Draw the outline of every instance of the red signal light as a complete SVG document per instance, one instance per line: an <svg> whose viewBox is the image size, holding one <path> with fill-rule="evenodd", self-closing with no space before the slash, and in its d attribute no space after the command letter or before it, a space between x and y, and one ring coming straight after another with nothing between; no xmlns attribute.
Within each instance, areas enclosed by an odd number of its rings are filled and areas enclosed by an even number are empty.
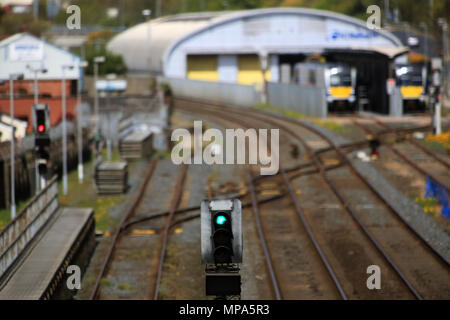
<svg viewBox="0 0 450 320"><path fill-rule="evenodd" d="M45 125L41 125L43 124L37 126L39 127L37 129L39 133L43 133L45 130Z"/></svg>

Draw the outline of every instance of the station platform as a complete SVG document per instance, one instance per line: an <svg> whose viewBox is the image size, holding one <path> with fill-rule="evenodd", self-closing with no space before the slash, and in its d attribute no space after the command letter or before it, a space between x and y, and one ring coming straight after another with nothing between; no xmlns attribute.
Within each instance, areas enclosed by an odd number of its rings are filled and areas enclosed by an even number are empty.
<svg viewBox="0 0 450 320"><path fill-rule="evenodd" d="M61 208L56 214L54 218L33 247L22 260L11 275L0 288L0 300L35 300L55 298L55 294L62 298L61 293L68 290L65 283L67 267L72 264L76 264L85 259L80 259L80 255L87 255L79 252L84 251L89 251L89 247L95 242L95 223L92 209L72 208ZM68 298L66 292L64 298ZM79 267L83 270L83 265Z"/></svg>

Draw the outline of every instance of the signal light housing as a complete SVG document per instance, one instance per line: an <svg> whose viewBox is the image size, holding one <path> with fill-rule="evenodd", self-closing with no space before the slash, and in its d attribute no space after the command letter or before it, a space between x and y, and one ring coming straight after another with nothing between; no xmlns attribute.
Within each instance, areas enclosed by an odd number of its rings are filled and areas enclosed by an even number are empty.
<svg viewBox="0 0 450 320"><path fill-rule="evenodd" d="M35 134L35 145L37 149L46 147L50 145L50 140L49 131L50 125L49 110L49 106L45 104L39 104L37 105L33 105L32 109L33 121L33 126Z"/></svg>
<svg viewBox="0 0 450 320"><path fill-rule="evenodd" d="M48 131L50 127L49 108L49 106L45 104L39 104L37 105L33 105L32 109L33 123L33 127L36 135L41 135L48 134Z"/></svg>
<svg viewBox="0 0 450 320"><path fill-rule="evenodd" d="M208 201L206 200L201 203L201 224L202 264L221 264L242 263L242 238L241 215L241 202L237 199L232 200L214 200Z"/></svg>

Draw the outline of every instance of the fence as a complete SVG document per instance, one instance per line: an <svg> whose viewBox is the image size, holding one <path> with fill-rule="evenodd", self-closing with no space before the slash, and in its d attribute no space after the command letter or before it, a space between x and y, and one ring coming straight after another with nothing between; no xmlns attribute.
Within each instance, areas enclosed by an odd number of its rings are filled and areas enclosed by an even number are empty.
<svg viewBox="0 0 450 320"><path fill-rule="evenodd" d="M392 94L390 96L389 94L390 114L392 116L396 116L398 117L403 115L403 100L400 88L395 86L392 90Z"/></svg>
<svg viewBox="0 0 450 320"><path fill-rule="evenodd" d="M251 107L261 102L261 93L254 88L253 86L219 82L213 82L193 80L172 78L165 78L161 77L158 82L165 82L169 83L175 96L179 96L202 99L212 101L216 101L242 107Z"/></svg>
<svg viewBox="0 0 450 320"><path fill-rule="evenodd" d="M58 209L58 184L55 176L44 189L40 191L2 231L0 231L0 279L21 254L48 221Z"/></svg>
<svg viewBox="0 0 450 320"><path fill-rule="evenodd" d="M160 77L159 81L169 83L175 96L179 96L202 99L210 101L216 101L242 107L251 107L261 102L262 93L253 86L236 84L169 78ZM267 86L268 90L268 102L275 106L298 112L310 116L323 117L327 117L327 107L325 89L312 87L306 87L297 85L268 82Z"/></svg>
<svg viewBox="0 0 450 320"><path fill-rule="evenodd" d="M292 84L285 84L269 82L268 85L268 102L273 105L277 106L309 116L320 117L326 117L328 110L326 98L325 88L308 87Z"/></svg>

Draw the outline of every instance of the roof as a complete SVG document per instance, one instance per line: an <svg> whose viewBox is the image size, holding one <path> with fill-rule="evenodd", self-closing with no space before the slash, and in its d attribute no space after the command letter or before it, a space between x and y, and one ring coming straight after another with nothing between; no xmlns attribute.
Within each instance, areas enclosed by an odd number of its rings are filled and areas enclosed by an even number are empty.
<svg viewBox="0 0 450 320"><path fill-rule="evenodd" d="M4 114L0 113L0 122L1 122L7 125L11 125L12 120L10 115L6 114ZM19 125L27 127L28 125L27 121L24 121L17 118L14 118L14 121L13 121L16 126L20 126Z"/></svg>
<svg viewBox="0 0 450 320"><path fill-rule="evenodd" d="M69 52L44 40L27 33L19 33L0 41L0 64L3 66L0 69L0 79L8 79L10 73L24 73L24 80L29 80L34 79L34 74L27 66L37 69L43 67L49 70L44 74L38 73L38 79L54 80L62 78L62 65L77 65L82 59L80 57ZM66 70L66 79L79 79L79 71L77 67L72 70ZM29 55L23 58L21 54L32 52L31 59ZM24 52L20 51L20 47L25 47ZM34 50L27 50L28 45Z"/></svg>
<svg viewBox="0 0 450 320"><path fill-rule="evenodd" d="M33 4L33 0L0 0L0 7L3 6L14 5L29 6Z"/></svg>
<svg viewBox="0 0 450 320"><path fill-rule="evenodd" d="M356 53L372 53L379 54L385 56L389 59L394 59L400 56L409 52L409 48L407 46L395 47L378 47L372 48L369 50L365 47L352 46L350 49ZM349 50L335 49L329 49L328 52L343 52L347 53L348 51Z"/></svg>
<svg viewBox="0 0 450 320"><path fill-rule="evenodd" d="M405 46L408 46L408 38L412 36L418 39L418 44L410 48L410 52L419 53L431 57L435 57L439 56L440 52L440 42L436 40L432 32L427 33L409 28L405 26L389 26L388 29L390 32L400 39Z"/></svg>
<svg viewBox="0 0 450 320"><path fill-rule="evenodd" d="M182 14L166 17L159 18L149 22L139 24L115 36L108 44L108 50L113 52L122 54L126 63L130 70L134 69L135 61L147 61L148 57L142 49L143 43L147 43L148 36L151 40L151 55L160 57L164 56L165 50L175 41L191 31L199 30L210 24L210 21L226 13L208 12L204 13L194 13ZM163 67L159 66L160 71Z"/></svg>
<svg viewBox="0 0 450 320"><path fill-rule="evenodd" d="M367 29L366 23L361 20L341 14L328 11L303 8L284 8L271 8L235 11L192 13L180 14L156 19L149 22L139 24L115 36L108 44L108 49L115 53L122 54L130 71L135 71L138 67L139 61L148 61L149 57L147 49L151 51L151 71L162 72L164 63L172 52L184 41L202 32L204 32L217 26L239 20L275 14L288 14L305 15L338 20L363 28ZM401 41L391 33L380 30L370 30L380 35L392 42L393 46L402 46ZM151 44L147 48L143 45L148 42L149 37Z"/></svg>

